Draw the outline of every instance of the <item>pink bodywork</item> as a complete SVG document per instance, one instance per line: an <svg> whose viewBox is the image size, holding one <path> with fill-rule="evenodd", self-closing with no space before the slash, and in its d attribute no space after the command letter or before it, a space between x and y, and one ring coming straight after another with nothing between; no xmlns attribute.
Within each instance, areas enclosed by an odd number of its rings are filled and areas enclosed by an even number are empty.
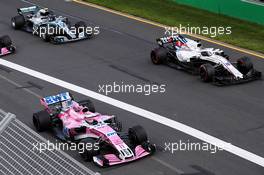
<svg viewBox="0 0 264 175"><path fill-rule="evenodd" d="M6 55L12 53L7 49L9 48L3 47L5 48L1 48L1 55Z"/></svg>
<svg viewBox="0 0 264 175"><path fill-rule="evenodd" d="M138 145L135 149L135 156L124 160L122 160L119 158L114 154L109 154L103 155L104 158L108 160L108 165L111 166L120 164L125 163L131 162L144 157L150 155L150 152L148 152L144 149L143 149L141 145ZM104 166L104 163L102 159L100 159L102 158L97 156L95 157L94 158L94 162L100 166Z"/></svg>
<svg viewBox="0 0 264 175"><path fill-rule="evenodd" d="M65 111L60 113L58 116L61 120L63 122L63 126L69 130L69 134L74 135L72 136L78 135L74 129L82 126L86 126L86 131L87 137L102 138L100 139L104 140L118 150L126 147L127 146L123 141L118 135L114 129L104 122L105 121L114 117L115 116L102 115L98 113L86 112L82 112L83 106L81 106L76 102L72 101L74 102L72 107ZM106 160L107 158L109 166L133 161L151 154L144 149L143 149L141 145L137 145L135 149L135 154L133 157L127 158L123 160L118 157L114 154L109 154L103 155ZM103 161L97 156L94 157L94 162L100 166L104 166ZM48 106L42 98L41 100L41 104L44 105L47 110L49 110ZM99 122L95 126L91 123L95 121Z"/></svg>
<svg viewBox="0 0 264 175"><path fill-rule="evenodd" d="M77 128L84 125L82 125L83 122L88 123L92 123L95 119L98 123L97 125L93 125L91 124L91 127L87 126L86 130L86 134L93 135L99 137L100 137L104 140L106 140L115 147L122 146L124 143L122 139L116 134L109 136L107 135L110 133L115 133L115 130L108 125L104 123L102 123L106 120L113 118L113 116L110 116L93 113L88 111L89 112L83 113L81 109L78 113L72 108L69 109L69 110L62 113L57 116L63 121L64 128L65 127L71 130L71 134L75 135L77 134L74 130L74 128ZM94 117L85 117L85 115L94 115Z"/></svg>

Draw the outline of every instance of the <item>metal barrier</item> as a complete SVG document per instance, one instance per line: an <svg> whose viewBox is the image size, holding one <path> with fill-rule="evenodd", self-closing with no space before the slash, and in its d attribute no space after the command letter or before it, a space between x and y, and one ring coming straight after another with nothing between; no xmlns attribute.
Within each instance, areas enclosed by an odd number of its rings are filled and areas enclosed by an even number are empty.
<svg viewBox="0 0 264 175"><path fill-rule="evenodd" d="M0 174L4 174L6 175L11 174L15 175L20 174L30 174L34 175L51 174L49 175L57 174L66 175L70 174L75 175L100 175L100 173L94 172L83 165L64 152L59 150L55 150L51 151L46 150L43 152L37 152L34 149L34 144L41 143L47 143L47 140L38 134L30 128L23 123L17 119L15 115L10 113L6 113L0 109Z"/></svg>
<svg viewBox="0 0 264 175"><path fill-rule="evenodd" d="M16 118L14 114L9 113L8 112L2 120L1 119L0 126L0 134L7 128L9 123Z"/></svg>

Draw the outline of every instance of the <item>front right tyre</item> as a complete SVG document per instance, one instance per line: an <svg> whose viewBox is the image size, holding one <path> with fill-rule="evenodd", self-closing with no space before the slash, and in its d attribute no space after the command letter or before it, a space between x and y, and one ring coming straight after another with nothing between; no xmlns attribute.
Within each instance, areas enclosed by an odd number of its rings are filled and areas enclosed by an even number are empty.
<svg viewBox="0 0 264 175"><path fill-rule="evenodd" d="M78 149L79 147L79 153L85 162L86 161L91 162L93 159L93 157L99 155L100 151L99 149L99 145L95 139L89 138L84 138L86 139L82 139L79 143Z"/></svg>
<svg viewBox="0 0 264 175"><path fill-rule="evenodd" d="M146 132L144 128L142 126L138 125L135 126L131 128L130 127L128 132L130 140L136 145L141 145L146 142L148 141L148 137Z"/></svg>
<svg viewBox="0 0 264 175"><path fill-rule="evenodd" d="M55 29L49 26L40 26L39 31L39 33L40 37L44 40L42 41L49 42L51 41L51 34L54 35L53 31L55 31Z"/></svg>
<svg viewBox="0 0 264 175"><path fill-rule="evenodd" d="M249 71L253 69L253 63L252 63L250 58L248 57L243 57L237 60L237 67L240 72L244 75L246 75Z"/></svg>

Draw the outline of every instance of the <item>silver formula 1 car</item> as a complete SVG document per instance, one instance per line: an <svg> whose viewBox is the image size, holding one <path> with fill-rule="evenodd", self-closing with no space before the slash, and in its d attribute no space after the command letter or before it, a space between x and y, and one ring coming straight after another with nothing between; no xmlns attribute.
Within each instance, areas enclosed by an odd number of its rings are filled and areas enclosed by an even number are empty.
<svg viewBox="0 0 264 175"><path fill-rule="evenodd" d="M199 74L201 78L204 82L213 82L218 85L222 85L235 84L247 82L261 78L261 72L255 70L251 61L249 57L244 57L240 58L234 63L229 61L229 57L225 54L223 50L211 48L204 48L199 41L192 40L181 35L172 36L159 38L158 37L157 42L159 46L151 51L151 59L153 63L157 65L163 63L168 65L174 68L188 71L195 74Z"/></svg>
<svg viewBox="0 0 264 175"><path fill-rule="evenodd" d="M70 25L68 18L60 16L56 16L53 12L47 8L42 8L35 6L31 7L21 8L18 9L18 15L11 19L11 24L14 29L18 30L18 29L40 36L44 41L51 42L56 44L74 41L82 40L91 38L92 33L87 33L87 27L84 21L77 22L74 26Z"/></svg>

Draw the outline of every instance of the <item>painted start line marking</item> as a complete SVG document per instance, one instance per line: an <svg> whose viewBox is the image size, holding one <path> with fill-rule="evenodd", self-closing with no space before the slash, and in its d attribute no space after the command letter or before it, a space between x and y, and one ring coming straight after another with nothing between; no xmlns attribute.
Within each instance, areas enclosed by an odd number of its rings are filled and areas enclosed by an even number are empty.
<svg viewBox="0 0 264 175"><path fill-rule="evenodd" d="M95 92L73 84L56 78L34 70L25 67L5 60L0 59L0 65L2 65L15 70L36 78L56 85L70 90L86 96L103 102L119 108L127 111L156 122L177 130L194 137L223 149L226 151L245 159L258 165L264 167L264 158L248 151L226 142L196 129L176 121L170 119L160 115L143 109L129 104Z"/></svg>

